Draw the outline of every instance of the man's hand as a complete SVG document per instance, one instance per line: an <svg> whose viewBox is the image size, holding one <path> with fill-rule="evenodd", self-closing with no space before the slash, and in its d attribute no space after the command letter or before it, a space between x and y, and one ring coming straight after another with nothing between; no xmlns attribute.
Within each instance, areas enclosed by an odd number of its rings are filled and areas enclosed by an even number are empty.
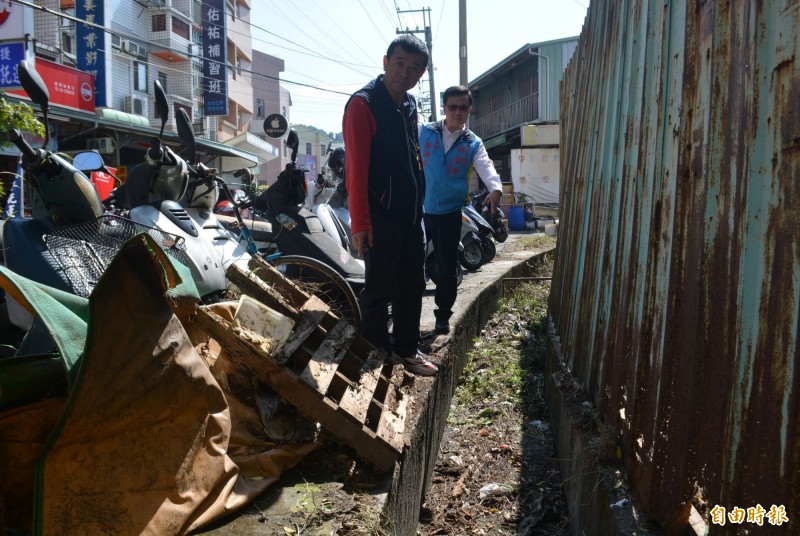
<svg viewBox="0 0 800 536"><path fill-rule="evenodd" d="M500 200L502 196L502 192L499 190L495 190L488 195L485 199L483 203L484 206L488 206L490 209L490 213L493 214L495 213Z"/></svg>
<svg viewBox="0 0 800 536"><path fill-rule="evenodd" d="M352 235L353 246L354 245L359 256L363 256L363 253L371 248L373 244L373 235L371 230L369 231L361 231Z"/></svg>

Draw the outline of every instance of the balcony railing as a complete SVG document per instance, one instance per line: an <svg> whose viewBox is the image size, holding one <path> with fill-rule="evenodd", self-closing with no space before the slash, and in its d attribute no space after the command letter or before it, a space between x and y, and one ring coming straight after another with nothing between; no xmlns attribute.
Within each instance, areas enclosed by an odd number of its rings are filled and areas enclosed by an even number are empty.
<svg viewBox="0 0 800 536"><path fill-rule="evenodd" d="M492 136L524 123L534 121L540 118L538 102L540 97L537 92L477 119L472 119L469 126L481 139L486 139Z"/></svg>

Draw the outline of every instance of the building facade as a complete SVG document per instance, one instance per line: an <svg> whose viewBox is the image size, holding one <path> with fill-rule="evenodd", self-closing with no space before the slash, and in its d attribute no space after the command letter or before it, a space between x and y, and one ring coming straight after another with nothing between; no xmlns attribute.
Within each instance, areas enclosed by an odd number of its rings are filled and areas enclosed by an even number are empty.
<svg viewBox="0 0 800 536"><path fill-rule="evenodd" d="M96 23L111 31L101 32L95 45L105 58L96 68L101 70L106 83L96 82L96 97L103 93L105 102L98 102L94 115L56 107L51 112L54 121L60 121L58 131L59 151L74 152L91 148L100 150L109 165L123 166L141 161L146 143L162 124L155 111L154 81L158 79L165 91L169 104L169 118L165 126L165 142L176 142L175 115L183 108L191 119L203 162L225 171L262 164L277 157L277 151L249 133L254 111L253 82L253 59L249 0L220 0L224 12L226 31L223 39L226 57L227 115L205 115L204 110L204 94L203 59L209 56L203 49L203 10L209 6L197 0L97 0L76 5L73 0L42 0L36 3L48 10L34 10L35 39L32 44L36 57L72 68L80 67L89 56L85 46L88 42L82 25L76 24L75 17L86 17L85 6L102 6L104 17Z"/></svg>
<svg viewBox="0 0 800 536"><path fill-rule="evenodd" d="M504 182L511 182L510 149L521 148L522 126L531 123L553 123L559 120L559 85L565 69L577 46L578 36L535 44L527 44L469 83L474 99L473 108L469 126L484 142Z"/></svg>
<svg viewBox="0 0 800 536"><path fill-rule="evenodd" d="M280 86L280 75L284 70L284 60L259 51L253 50L253 72L258 74L252 80L254 118L250 123L249 131L270 145L277 157L259 166L260 171L258 176L260 184L272 184L289 161L285 147L286 134L280 138L273 138L265 135L264 122L266 117L277 113L282 115L289 125L291 120L290 116L291 98L290 93Z"/></svg>

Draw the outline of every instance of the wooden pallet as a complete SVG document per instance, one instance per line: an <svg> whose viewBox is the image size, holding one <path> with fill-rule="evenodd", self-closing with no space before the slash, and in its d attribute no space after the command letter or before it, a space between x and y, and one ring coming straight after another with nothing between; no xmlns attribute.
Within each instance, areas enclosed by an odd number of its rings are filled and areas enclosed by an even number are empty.
<svg viewBox="0 0 800 536"><path fill-rule="evenodd" d="M224 347L231 359L249 369L257 379L268 385L306 416L319 422L333 437L354 449L360 458L382 471L390 469L403 451L408 398L404 387L410 379L402 367L388 363L386 353L377 349L361 337L350 323L333 315L326 304L317 298L306 294L271 266L259 259L251 261L252 272L233 266L228 271L229 280L245 294L292 318L295 322L293 333L276 355L270 355L239 329L203 306L199 310L195 321Z"/></svg>

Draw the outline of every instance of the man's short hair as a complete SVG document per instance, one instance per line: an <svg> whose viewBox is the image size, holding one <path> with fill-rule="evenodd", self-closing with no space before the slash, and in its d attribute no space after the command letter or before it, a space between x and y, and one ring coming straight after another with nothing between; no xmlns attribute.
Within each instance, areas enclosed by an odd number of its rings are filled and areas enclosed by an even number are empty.
<svg viewBox="0 0 800 536"><path fill-rule="evenodd" d="M427 67L429 60L429 54L426 44L418 38L410 34L401 34L390 43L387 50L386 56L390 58L393 52L398 46L406 52L412 54L418 54L423 56L425 65Z"/></svg>
<svg viewBox="0 0 800 536"><path fill-rule="evenodd" d="M452 96L468 96L468 102L470 106L473 104L473 100L472 95L470 89L466 86L460 85L458 86L452 86L446 89L443 95L442 106L446 105L448 98Z"/></svg>

